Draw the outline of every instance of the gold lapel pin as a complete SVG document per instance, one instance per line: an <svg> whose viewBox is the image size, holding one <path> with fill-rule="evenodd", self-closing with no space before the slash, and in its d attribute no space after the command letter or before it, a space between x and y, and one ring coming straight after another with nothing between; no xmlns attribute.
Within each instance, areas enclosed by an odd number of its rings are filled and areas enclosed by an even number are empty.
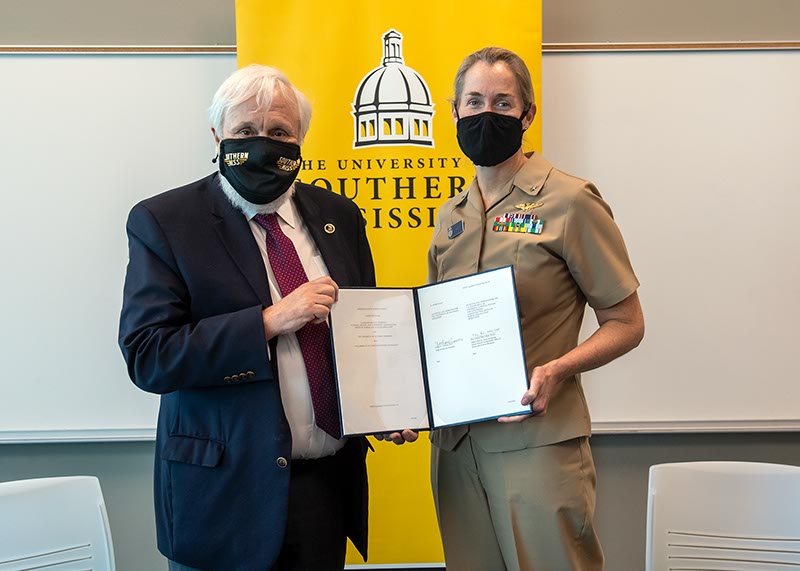
<svg viewBox="0 0 800 571"><path fill-rule="evenodd" d="M326 223L324 227L324 231L329 234L333 234L335 231L335 226L330 223Z"/></svg>

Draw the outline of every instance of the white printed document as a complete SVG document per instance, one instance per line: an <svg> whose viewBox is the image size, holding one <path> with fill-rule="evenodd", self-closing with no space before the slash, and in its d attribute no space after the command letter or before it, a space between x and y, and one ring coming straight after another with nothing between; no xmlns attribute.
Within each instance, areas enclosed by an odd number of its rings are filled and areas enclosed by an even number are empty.
<svg viewBox="0 0 800 571"><path fill-rule="evenodd" d="M507 416L530 413L530 407L521 405L520 400L528 384L512 268L505 267L417 288L405 289L377 288L340 288L338 301L333 305L331 316L335 374L344 436L383 433L405 429L426 430Z"/></svg>

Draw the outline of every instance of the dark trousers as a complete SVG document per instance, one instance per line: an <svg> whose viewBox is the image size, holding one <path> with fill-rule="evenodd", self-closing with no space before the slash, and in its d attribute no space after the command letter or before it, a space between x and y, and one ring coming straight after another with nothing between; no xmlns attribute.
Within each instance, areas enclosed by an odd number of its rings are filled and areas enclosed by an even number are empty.
<svg viewBox="0 0 800 571"><path fill-rule="evenodd" d="M282 549L272 571L340 571L344 568L347 540L344 528L346 506L341 493L343 472L340 454L316 460L293 460L291 466L288 518ZM169 571L203 571L199 569L169 561ZM234 561L230 568L237 568Z"/></svg>

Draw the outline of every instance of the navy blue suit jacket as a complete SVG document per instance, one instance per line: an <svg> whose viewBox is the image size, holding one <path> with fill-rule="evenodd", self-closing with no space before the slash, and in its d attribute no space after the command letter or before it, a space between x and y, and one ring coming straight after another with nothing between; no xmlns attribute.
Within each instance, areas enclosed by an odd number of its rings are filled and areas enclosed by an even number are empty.
<svg viewBox="0 0 800 571"><path fill-rule="evenodd" d="M269 360L261 310L272 303L262 258L245 217L228 202L215 174L146 200L133 207L128 220L129 258L118 339L133 382L145 391L161 394L156 443L155 480L155 509L159 550L169 559L206 570L265 571L278 556L285 530L291 457L291 436L281 402L277 365ZM334 193L297 182L294 201L334 281L341 286L373 286L376 280L363 217L354 203ZM351 439L338 454L346 455L353 474L343 492L349 507L346 534L366 557L367 520L366 439ZM323 231L328 222L336 227L333 233ZM271 355L276 355L276 340L272 340Z"/></svg>

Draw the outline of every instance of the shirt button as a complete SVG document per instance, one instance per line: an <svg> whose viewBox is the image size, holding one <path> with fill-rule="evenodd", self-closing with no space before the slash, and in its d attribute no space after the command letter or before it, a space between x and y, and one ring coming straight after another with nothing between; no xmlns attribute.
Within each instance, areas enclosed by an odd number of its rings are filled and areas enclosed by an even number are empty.
<svg viewBox="0 0 800 571"><path fill-rule="evenodd" d="M281 468L284 468L288 466L288 464L287 460L283 457L278 457L277 461L277 465Z"/></svg>

